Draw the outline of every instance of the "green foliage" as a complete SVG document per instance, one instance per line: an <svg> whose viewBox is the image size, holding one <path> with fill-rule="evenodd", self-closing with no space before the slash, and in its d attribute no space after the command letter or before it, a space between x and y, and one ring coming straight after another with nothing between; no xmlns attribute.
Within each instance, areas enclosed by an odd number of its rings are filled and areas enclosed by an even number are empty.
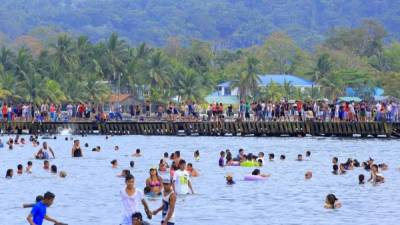
<svg viewBox="0 0 400 225"><path fill-rule="evenodd" d="M37 45L28 45L21 47L14 45L5 46L0 49L0 99L11 101L31 101L37 103L50 102L92 102L99 104L106 101L109 95L119 91L131 94L139 100L149 100L165 103L176 98L181 102L190 101L202 102L205 96L212 92L216 84L223 81L232 80L232 87L238 87L241 98L265 99L278 100L282 98L294 99L309 98L336 98L344 95L347 87L353 88L359 96L367 98L372 95L373 88L377 86L389 89L384 93L396 95L397 75L400 71L400 44L395 42L384 45L385 30L376 23L368 21L359 27L333 30L324 44L315 47L315 51L310 52L301 48L285 32L276 32L267 37L263 45L237 50L215 49L211 43L197 40L182 45L178 38L171 38L165 48L152 47L144 43L137 46L130 45L128 40L113 33L102 41L94 43L86 36L77 36L61 33L58 37L39 43L42 47L37 54ZM259 87L259 74L274 73L292 74L312 80L315 88L308 90L300 90L287 81L281 86L273 83L265 87Z"/></svg>

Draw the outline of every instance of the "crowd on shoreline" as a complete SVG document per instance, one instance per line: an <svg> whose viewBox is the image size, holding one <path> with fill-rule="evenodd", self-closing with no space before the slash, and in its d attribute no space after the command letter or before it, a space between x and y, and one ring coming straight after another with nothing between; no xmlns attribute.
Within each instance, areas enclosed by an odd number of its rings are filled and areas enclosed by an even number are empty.
<svg viewBox="0 0 400 225"><path fill-rule="evenodd" d="M341 102L337 100L331 101L285 101L280 102L264 101L253 102L245 101L241 101L239 105L225 105L217 102L204 106L191 101L183 104L170 103L166 105L158 104L153 104L147 101L140 105L131 105L124 107L112 104L105 110L99 105L93 103L65 104L45 104L37 105L29 103L27 104L11 104L3 103L1 108L3 121L83 121L101 121L136 120L141 121L154 120L158 121L162 120L173 121L214 121L233 120L237 119L249 121L333 121L337 122L342 121L379 121L396 122L400 121L399 105L396 101L378 102Z"/></svg>
<svg viewBox="0 0 400 225"><path fill-rule="evenodd" d="M125 186L120 192L122 204L125 212L122 225L138 225L149 224L143 221L139 208L142 204L146 215L150 219L162 211L162 225L173 225L175 221L175 213L176 201L180 196L195 193L191 180L201 175L194 167L192 163L187 163L181 156L180 150L172 153L165 152L160 158L158 167L150 168L148 177L145 181L145 187L142 191L135 186L136 180L130 170L136 166L133 160L129 163L129 169L124 169L117 176L125 179ZM259 181L268 179L271 175L260 170L266 165L280 166L277 164L270 164L275 160L275 154L271 152L265 157L265 152L251 153L246 153L244 149L240 149L235 157L230 149L220 152L218 167L233 167L237 166L253 168L252 173L243 176L243 181ZM377 163L371 158L361 163L356 159L349 158L340 164L338 157L332 157L332 176L341 175L353 172L358 168L370 173L370 178L366 181L376 185L384 183L385 179L382 172L389 168L385 163ZM24 204L24 208L33 207L26 220L32 225L41 225L44 219L59 225L64 224L46 215L46 208L52 205L55 198L54 193L48 192L42 196L38 196L36 204ZM54 150L44 141L39 150L34 155L35 160L43 160L43 169L55 175L59 174L56 165L50 165L49 160L56 157ZM22 146L30 144L35 147L40 146L37 136L31 136L28 141L18 135L13 138L9 138L6 144L9 151L13 151L16 145ZM64 141L74 141L71 150L71 157L76 158L83 157L84 153L79 140L66 137ZM324 207L330 209L340 208L342 204L334 194L327 194ZM161 207L151 211L146 201L146 197L161 198L162 202ZM33 162L28 160L25 170L22 164L17 165L17 176L25 173L32 174ZM311 151L306 151L304 155L300 152L294 160L306 163L312 160ZM236 185L233 173L228 173L225 177L227 185ZM361 172L356 178L359 185L366 185L365 175ZM144 156L140 149L136 149L129 157L138 158ZM110 162L112 170L125 166L118 164L118 158ZM193 154L193 161L200 162L200 151L196 150ZM313 178L312 170L307 170L304 176L305 181ZM6 173L6 179L13 179L14 175L13 169L8 169ZM93 155L102 150L100 145L92 148ZM279 157L279 161L284 162L288 158L282 153ZM60 178L66 178L67 174L64 170L59 173ZM115 146L113 151L119 151L119 146ZM0 148L6 147L0 140ZM85 150L89 147L88 143L84 143Z"/></svg>

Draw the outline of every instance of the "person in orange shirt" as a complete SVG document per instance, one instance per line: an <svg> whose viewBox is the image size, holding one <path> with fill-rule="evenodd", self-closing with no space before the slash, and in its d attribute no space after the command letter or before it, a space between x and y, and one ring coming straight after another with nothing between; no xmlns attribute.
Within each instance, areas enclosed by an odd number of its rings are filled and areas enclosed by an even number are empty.
<svg viewBox="0 0 400 225"><path fill-rule="evenodd" d="M3 120L6 120L7 118L8 108L6 103L3 103L2 110Z"/></svg>

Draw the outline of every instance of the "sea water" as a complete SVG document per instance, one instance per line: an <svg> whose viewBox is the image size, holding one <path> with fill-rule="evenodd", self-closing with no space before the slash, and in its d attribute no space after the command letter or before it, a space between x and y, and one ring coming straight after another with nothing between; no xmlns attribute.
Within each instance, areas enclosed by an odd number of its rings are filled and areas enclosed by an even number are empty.
<svg viewBox="0 0 400 225"><path fill-rule="evenodd" d="M7 146L0 149L0 225L15 225L28 224L25 220L31 209L22 209L22 203L33 203L36 196L47 191L53 192L56 196L55 202L47 211L48 215L71 225L115 225L121 222L123 211L119 193L125 187L124 179L116 176L124 169L129 169L129 161L135 161L135 167L130 171L136 177L136 186L142 190L145 185L145 180L149 175L149 168L157 166L164 153L180 150L183 158L192 163L201 175L192 179L195 195L178 196L175 215L176 224L194 225L215 224L227 225L298 224L344 224L381 224L396 225L400 218L400 140L382 139L296 138L237 137L183 137L161 136L114 136L107 139L103 136L72 136L73 139L80 139L84 154L83 158L71 158L72 140L65 141L65 136L58 136L57 139L39 140L48 142L55 152L56 158L49 161L61 170L66 171L68 175L63 179L42 169L43 161L34 159L34 154L40 149L30 144L15 146L13 150L8 150ZM229 167L219 168L218 163L220 150L230 149L235 157L239 148L243 148L247 152L275 153L275 159L272 163L267 160L261 171L273 175L265 181L244 181L243 177L255 168ZM389 170L383 172L385 183L377 186L370 184L358 185L358 174L364 174L367 180L370 174L359 167L342 175L333 175L331 160L335 155L341 163L350 158L366 161L370 156L378 163L385 163L389 165ZM323 209L324 199L328 193L334 193L342 203L343 207L335 210ZM16 175L17 164L24 164L24 169L28 160L33 161L33 174ZM227 187L224 177L227 173L232 173L237 184ZM151 210L157 209L162 203L160 199L147 199ZM301 162L295 160L298 154L304 154L307 150L311 151L311 157ZM8 181L4 178L7 168L14 168L14 177ZM313 173L312 180L304 180L304 173L310 169ZM130 156L138 147L144 155L138 158ZM161 213L148 222L160 225ZM193 155L194 150L200 150L200 160L195 162ZM110 162L116 158L120 166L112 170ZM90 151L98 144L101 148L100 152ZM286 154L286 161L278 160L281 154ZM119 146L120 151L114 151L115 144ZM3 136L4 144L9 137ZM90 144L86 149L84 143Z"/></svg>

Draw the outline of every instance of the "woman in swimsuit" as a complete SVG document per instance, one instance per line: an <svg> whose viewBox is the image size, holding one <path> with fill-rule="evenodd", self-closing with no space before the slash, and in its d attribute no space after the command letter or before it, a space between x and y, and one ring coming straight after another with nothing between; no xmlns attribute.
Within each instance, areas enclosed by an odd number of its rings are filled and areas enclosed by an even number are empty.
<svg viewBox="0 0 400 225"><path fill-rule="evenodd" d="M150 177L146 179L146 187L149 187L151 192L157 195L160 195L163 188L162 185L162 179L158 174L156 169L152 168L150 170Z"/></svg>
<svg viewBox="0 0 400 225"><path fill-rule="evenodd" d="M73 158L74 157L82 157L83 155L82 149L81 149L80 145L80 141L78 140L74 140L74 144L71 152Z"/></svg>

